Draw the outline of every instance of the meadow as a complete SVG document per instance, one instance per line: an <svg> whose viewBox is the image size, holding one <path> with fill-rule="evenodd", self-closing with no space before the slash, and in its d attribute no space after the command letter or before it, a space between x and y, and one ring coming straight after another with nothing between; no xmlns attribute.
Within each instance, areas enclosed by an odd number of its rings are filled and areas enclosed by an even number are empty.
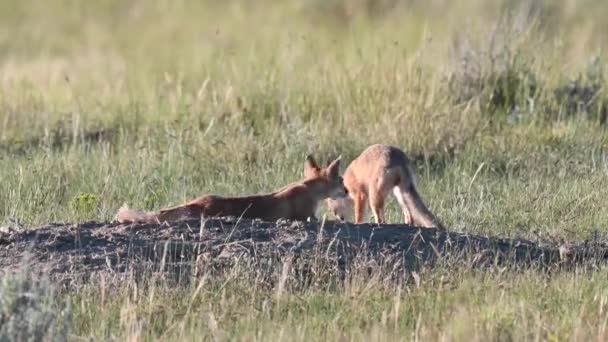
<svg viewBox="0 0 608 342"><path fill-rule="evenodd" d="M0 226L34 227L49 222L109 221L123 203L148 210L173 205L204 193L239 194L270 191L302 177L304 157L309 152L322 161L340 154L347 163L371 143L399 145L415 161L418 189L433 212L452 230L486 235L558 241L605 237L608 232L607 188L608 184L608 103L605 46L608 41L608 4L600 0L472 0L236 1L135 0L131 1L7 0L0 2ZM606 340L608 281L605 267L550 273L534 270L477 269L439 265L402 282L387 281L390 269L371 275L356 274L350 281L333 285L289 286L280 294L249 271L236 268L220 279L202 277L182 286L159 280L142 285L128 279L121 288L94 283L67 290L58 288L49 280L7 275L0 280L0 339L29 335L46 339L213 340ZM393 199L386 210L390 223L402 219Z"/></svg>

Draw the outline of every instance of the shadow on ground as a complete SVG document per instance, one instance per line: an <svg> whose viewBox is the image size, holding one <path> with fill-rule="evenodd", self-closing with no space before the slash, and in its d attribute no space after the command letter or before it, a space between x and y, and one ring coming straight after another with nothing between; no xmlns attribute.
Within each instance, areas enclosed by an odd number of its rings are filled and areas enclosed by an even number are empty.
<svg viewBox="0 0 608 342"><path fill-rule="evenodd" d="M248 260L251 268L269 264L267 260L300 260L307 264L323 261L335 270L347 270L357 260L372 260L377 265L392 259L391 265L407 272L423 267L431 267L439 261L446 260L473 267L504 266L551 268L578 263L595 264L608 258L608 244L600 241L573 242L562 244L515 239L504 239L395 224L381 226L366 224L357 225L331 221L324 223L279 221L275 223L228 218L199 221L185 221L160 224L134 224L126 225L114 223L51 224L33 229L19 230L4 228L0 233L0 274L26 269L32 272L49 274L60 280L85 280L98 273L120 275L146 268L155 272L179 269L182 273L186 269L189 274L211 267L218 269L229 267L236 260Z"/></svg>

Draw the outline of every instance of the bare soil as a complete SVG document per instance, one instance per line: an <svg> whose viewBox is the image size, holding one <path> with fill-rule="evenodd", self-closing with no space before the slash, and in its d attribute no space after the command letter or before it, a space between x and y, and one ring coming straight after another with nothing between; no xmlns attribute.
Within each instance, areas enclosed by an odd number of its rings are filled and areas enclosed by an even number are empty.
<svg viewBox="0 0 608 342"><path fill-rule="evenodd" d="M0 274L24 271L49 274L61 280L86 280L95 274L124 274L145 266L156 271L168 270L177 266L189 265L189 273L202 264L224 265L231 260L247 258L253 260L259 265L266 259L283 260L296 257L302 260L324 259L339 269L346 269L349 263L362 256L376 260L398 260L399 267L408 270L431 266L439 260L451 260L477 267L492 265L509 265L551 268L574 263L596 263L608 258L608 245L600 240L562 243L497 238L395 224L379 226L370 224L357 225L331 221L322 224L318 222L292 222L288 221L266 222L228 218L219 218L203 221L184 221L160 224L121 224L105 222L91 222L76 224L50 224L40 227L24 229L2 228L0 232Z"/></svg>

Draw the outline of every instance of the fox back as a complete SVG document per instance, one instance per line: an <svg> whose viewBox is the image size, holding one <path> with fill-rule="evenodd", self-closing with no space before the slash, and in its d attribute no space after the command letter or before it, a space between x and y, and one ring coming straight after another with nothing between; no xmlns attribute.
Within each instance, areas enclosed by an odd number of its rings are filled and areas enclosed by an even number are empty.
<svg viewBox="0 0 608 342"><path fill-rule="evenodd" d="M350 212L355 211L355 222L360 223L364 208L364 201L369 199L369 205L373 210L377 223L384 222L383 209L386 197L392 192L397 199L404 213L405 222L420 224L426 226L440 226L436 219L426 206L416 189L414 172L409 159L403 151L396 147L387 145L376 144L368 147L346 168L344 175L344 184L350 196L339 200L328 199L328 206L338 218L344 219Z"/></svg>
<svg viewBox="0 0 608 342"><path fill-rule="evenodd" d="M290 184L273 193L234 197L226 197L214 195L209 195L200 197L178 206L162 209L157 213L145 213L121 207L116 219L120 222L158 222L192 218L226 216L233 216L253 219L257 218L267 221L272 221L282 218L294 220L305 220L309 217L314 217L319 202L327 198L342 198L346 196L343 180L339 173L340 157L333 161L326 168L320 168L311 156L307 156L305 164L305 172L308 176L304 180Z"/></svg>

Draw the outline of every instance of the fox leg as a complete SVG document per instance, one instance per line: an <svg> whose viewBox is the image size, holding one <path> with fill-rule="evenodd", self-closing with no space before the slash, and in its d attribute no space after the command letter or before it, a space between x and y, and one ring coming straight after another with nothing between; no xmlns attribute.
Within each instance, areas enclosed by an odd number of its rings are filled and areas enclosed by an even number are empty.
<svg viewBox="0 0 608 342"><path fill-rule="evenodd" d="M365 209L365 195L359 192L355 193L353 193L354 207L355 224L360 224L362 221L363 216Z"/></svg>
<svg viewBox="0 0 608 342"><path fill-rule="evenodd" d="M393 193L397 200L399 205L401 208L404 215L404 223L408 225L414 224L413 223L412 216L408 207L405 201L402 190L399 186L395 186L393 189Z"/></svg>
<svg viewBox="0 0 608 342"><path fill-rule="evenodd" d="M381 192L377 191L372 191L369 196L369 204L371 208L375 218L376 223L379 224L385 223L384 212L383 212L385 197Z"/></svg>
<svg viewBox="0 0 608 342"><path fill-rule="evenodd" d="M404 223L409 225L413 224L413 220L408 208L406 206L404 210L403 208L404 216Z"/></svg>

